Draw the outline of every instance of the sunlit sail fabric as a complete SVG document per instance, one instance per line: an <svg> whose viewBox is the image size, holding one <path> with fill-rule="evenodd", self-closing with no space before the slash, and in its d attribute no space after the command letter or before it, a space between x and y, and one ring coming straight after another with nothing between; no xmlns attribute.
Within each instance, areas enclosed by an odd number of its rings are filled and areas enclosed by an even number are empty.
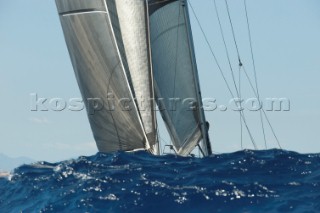
<svg viewBox="0 0 320 213"><path fill-rule="evenodd" d="M148 16L146 2L142 0L129 1L123 0L56 0L62 26L75 73L83 98L86 102L89 121L99 150L103 152L111 152L121 150L150 149L153 153L157 152L155 129L155 117L152 102L147 101L142 104L141 97L148 99L153 98L152 74L151 69L147 21ZM134 31L139 33L132 34Z"/></svg>
<svg viewBox="0 0 320 213"><path fill-rule="evenodd" d="M204 128L205 120L203 112L200 106L202 105L196 65L193 49L192 36L189 28L190 26L187 8L187 2L183 0L149 0L150 20L151 42L153 66L155 82L155 89L161 114L164 120L171 137L173 145L179 155L188 155L195 147L201 139L208 140L207 132ZM202 146L204 154L208 154L207 146Z"/></svg>
<svg viewBox="0 0 320 213"><path fill-rule="evenodd" d="M118 17L118 21L113 21L114 28L119 28L117 39L119 43L123 42L123 53L126 59L127 70L130 72L131 82L144 128L149 142L152 147L152 150L158 151L158 146L156 138L156 129L154 99L153 78L151 68L151 55L149 41L148 5L146 0L107 0L110 15L114 17ZM117 13L115 15L114 11L113 7L115 8Z"/></svg>

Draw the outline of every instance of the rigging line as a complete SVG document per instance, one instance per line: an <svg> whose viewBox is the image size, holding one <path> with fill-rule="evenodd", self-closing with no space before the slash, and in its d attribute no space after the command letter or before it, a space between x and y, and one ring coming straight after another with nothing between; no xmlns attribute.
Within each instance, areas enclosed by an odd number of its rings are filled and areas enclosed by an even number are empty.
<svg viewBox="0 0 320 213"><path fill-rule="evenodd" d="M263 113L261 109L259 110L261 123L263 134L265 145L265 149L268 149L266 137L265 129L263 119Z"/></svg>
<svg viewBox="0 0 320 213"><path fill-rule="evenodd" d="M216 2L216 0L214 0L214 4L217 18L219 23L220 31L223 41L225 48L228 61L232 76L233 81L236 91L236 92L239 98L239 93L236 85L234 73L231 63L230 55L229 52L228 48L226 44L226 41L222 26L219 14L218 9Z"/></svg>
<svg viewBox="0 0 320 213"><path fill-rule="evenodd" d="M225 48L228 61L230 69L232 76L233 81L237 94L241 101L241 66L239 66L239 90L237 87L235 80L234 72L231 63L230 55L229 53L224 34L220 18L217 5L216 0L214 0L214 4L217 17L219 24L221 34ZM242 122L241 111L240 112L239 110L240 120L240 129L241 145L241 149L243 149L243 127ZM239 106L240 110L241 110L241 102L240 100Z"/></svg>
<svg viewBox="0 0 320 213"><path fill-rule="evenodd" d="M239 50L238 45L237 43L234 29L231 17L229 7L227 0L225 0L226 8L227 8L227 12L228 16L232 31L233 38L237 52L239 63L239 65L242 64Z"/></svg>
<svg viewBox="0 0 320 213"><path fill-rule="evenodd" d="M267 122L271 130L274 137L275 138L280 149L282 149L282 147L278 138L270 121L265 111L262 106L262 111ZM256 92L256 90L255 90L251 80L250 77L249 77L244 65L243 66L243 70L248 81L252 90L261 105L261 101L258 98L258 94Z"/></svg>
<svg viewBox="0 0 320 213"><path fill-rule="evenodd" d="M235 97L232 91L230 86L229 85L225 75L224 74L221 67L215 54L214 53L214 52L207 37L201 24L200 21L197 16L191 3L187 0L190 6L195 17L199 27L202 32L203 35L208 46L212 55L213 56L217 66L229 91L233 98L234 97Z"/></svg>
<svg viewBox="0 0 320 213"><path fill-rule="evenodd" d="M247 26L249 38L250 48L251 52L251 56L252 60L254 73L256 88L257 93L258 97L260 97L259 93L257 77L256 67L254 55L253 51L253 47L252 40L250 24L248 14L246 0L244 0L245 11L246 15Z"/></svg>
<svg viewBox="0 0 320 213"><path fill-rule="evenodd" d="M254 88L253 84L246 70L244 64L242 67L246 77L253 92L257 99L259 103L260 107L262 107L262 103L260 98L257 93L257 92ZM267 145L265 129L263 119L263 113L264 109L263 108L259 110L261 123L263 134L265 144L265 148L267 149ZM267 117L265 118L268 120L270 120ZM272 134L276 137L275 133ZM271 122L270 123L271 125Z"/></svg>
<svg viewBox="0 0 320 213"><path fill-rule="evenodd" d="M250 47L252 62L254 73L255 83L258 99L259 103L260 101L260 97L258 83L257 76L256 65L254 55L253 46L251 30L248 13L247 7L247 3L246 0L243 1L245 10L247 25L249 39ZM265 145L266 150L267 148L267 143L265 131L263 119L263 115L261 109L260 112L260 117L263 134ZM261 106L261 103L260 104Z"/></svg>
<svg viewBox="0 0 320 213"><path fill-rule="evenodd" d="M207 44L219 70L221 75L222 76L227 87L233 99L235 99L235 97L230 87L226 78L218 61L216 55L215 55L211 45L206 35L198 17L197 16L193 7L190 1L187 0L188 4L189 4L194 16L195 16L197 22L199 27L200 28L203 35ZM257 149L257 145L256 147L255 141L248 126L248 125L244 116L244 114L242 111L241 116L242 118L249 135L253 145L255 148L256 149Z"/></svg>
<svg viewBox="0 0 320 213"><path fill-rule="evenodd" d="M242 107L242 103L241 100L242 102L241 86L241 66L239 66L239 84L238 82L239 86L239 97L240 101L239 106L240 104L240 111ZM242 118L240 113L240 129L241 145L241 149L243 149L243 131Z"/></svg>
<svg viewBox="0 0 320 213"><path fill-rule="evenodd" d="M115 121L114 117L112 113L112 111L107 110L109 113L112 119L117 135L119 144L119 149L122 150L123 148L123 147L120 137L117 125ZM120 60L115 66L113 69L111 74L108 80L107 87L107 93L106 93L108 97L110 85L113 78L113 76L118 67L120 63Z"/></svg>
<svg viewBox="0 0 320 213"><path fill-rule="evenodd" d="M263 108L263 112L267 121L267 123L268 123L271 130L275 138L280 149L282 149L282 147L277 136L271 123L264 109Z"/></svg>
<svg viewBox="0 0 320 213"><path fill-rule="evenodd" d="M229 20L232 31L233 38L237 53L240 71L243 64L241 60L239 48L237 42L233 25L230 12L229 7L227 0L225 0L226 7ZM254 141L254 139L249 128L243 111L240 111L241 117L246 127L249 134L251 140L255 149L257 149L257 147ZM238 95L239 97L239 92Z"/></svg>
<svg viewBox="0 0 320 213"><path fill-rule="evenodd" d="M248 14L246 5L246 1L245 3L245 7L246 15L248 30L249 34L250 46L252 57L253 62L254 66L254 70L256 86L256 95L260 105L261 105L260 97L258 87L256 71L253 53L252 40L250 27L249 22ZM227 0L225 0L226 6L230 24L231 25L233 37L237 52L238 56L239 64L239 66L244 66L242 63L241 60L239 48L237 43L234 29L231 17L229 6ZM260 115L261 125L263 133L265 145L267 147L266 135L265 132L262 113L260 110ZM253 90L255 91L255 90L246 71L245 72L247 77ZM274 131L272 130L273 133L276 139L278 138L277 137ZM267 118L269 125L271 125L271 124L268 118ZM279 141L277 140L278 144L281 148ZM272 125L270 128L273 129ZM243 67L244 71L246 69Z"/></svg>
<svg viewBox="0 0 320 213"><path fill-rule="evenodd" d="M229 51L227 46L225 37L222 26L219 13L218 11L218 7L216 1L217 0L213 0L214 4L217 18L219 25L220 30L224 45L228 62L230 69L231 74L235 89L237 94L241 101L241 67L239 62L239 80L238 85L239 83L239 89L238 89L236 84L234 72L232 67L231 62ZM241 111L240 112L239 110L240 122L240 129L241 145L241 149L243 149L243 129L242 122ZM239 106L240 110L241 110L241 102L240 100Z"/></svg>
<svg viewBox="0 0 320 213"><path fill-rule="evenodd" d="M203 157L207 157L206 156L203 151L200 145L198 143L198 146L197 144L198 148L200 151Z"/></svg>
<svg viewBox="0 0 320 213"><path fill-rule="evenodd" d="M244 123L248 133L253 145L255 150L256 150L258 149L253 136L247 123L245 115L243 111L241 111L241 115L243 122Z"/></svg>

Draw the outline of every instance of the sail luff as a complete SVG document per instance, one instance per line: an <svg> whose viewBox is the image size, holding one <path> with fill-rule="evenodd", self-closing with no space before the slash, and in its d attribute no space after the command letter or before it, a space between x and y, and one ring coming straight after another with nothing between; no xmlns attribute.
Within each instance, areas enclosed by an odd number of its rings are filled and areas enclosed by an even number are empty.
<svg viewBox="0 0 320 213"><path fill-rule="evenodd" d="M186 24L188 33L190 52L192 56L191 58L194 72L193 71L194 75L195 84L197 92L196 92L199 110L198 111L200 115L200 119L201 123L200 122L202 134L203 135L201 149L202 147L203 154L206 156L212 155L212 151L211 144L209 139L207 123L204 112L203 105L200 83L195 53L194 43L191 26L188 6L188 2L187 1L184 12L186 17Z"/></svg>

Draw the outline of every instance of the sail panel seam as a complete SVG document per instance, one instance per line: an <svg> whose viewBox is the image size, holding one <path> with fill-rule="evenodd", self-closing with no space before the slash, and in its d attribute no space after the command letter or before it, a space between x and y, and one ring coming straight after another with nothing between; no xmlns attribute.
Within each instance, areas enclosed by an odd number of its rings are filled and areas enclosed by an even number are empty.
<svg viewBox="0 0 320 213"><path fill-rule="evenodd" d="M63 12L59 13L60 16L75 15L79 14L92 13L108 13L105 11L99 10L92 8L90 9L85 9L77 10L73 10L65 12Z"/></svg>

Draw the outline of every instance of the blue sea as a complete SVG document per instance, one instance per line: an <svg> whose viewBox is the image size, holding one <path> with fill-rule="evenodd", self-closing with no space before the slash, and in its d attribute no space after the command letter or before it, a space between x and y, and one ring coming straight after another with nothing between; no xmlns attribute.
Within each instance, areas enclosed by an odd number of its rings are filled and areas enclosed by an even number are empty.
<svg viewBox="0 0 320 213"><path fill-rule="evenodd" d="M55 163L40 162L32 165L25 165L18 168L7 178L0 178L0 212L105 212L128 213L133 212L142 213L147 212L176 213L180 212L187 213L222 212L230 213L261 212L320 212L320 154L310 154L304 155L293 152L278 150L256 151L247 150L234 153L214 155L206 158L178 157L174 155L153 156L145 152L127 153L121 152L110 154L99 153L93 156Z"/></svg>

